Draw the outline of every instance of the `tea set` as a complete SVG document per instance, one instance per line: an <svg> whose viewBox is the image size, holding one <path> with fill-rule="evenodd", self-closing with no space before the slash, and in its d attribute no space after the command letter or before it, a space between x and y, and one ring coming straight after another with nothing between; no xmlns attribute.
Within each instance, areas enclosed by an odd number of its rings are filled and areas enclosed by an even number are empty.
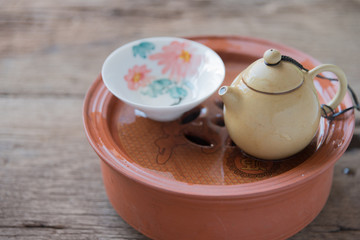
<svg viewBox="0 0 360 240"><path fill-rule="evenodd" d="M324 64L308 70L295 60L290 57L282 55L277 49L266 50L262 58L257 60L250 65L235 78L230 86L224 86L220 87L225 77L225 66L219 55L205 45L187 39L168 37L156 37L137 40L124 45L113 52L108 56L103 65L101 74L104 83L111 93L122 101L140 111L149 119L163 122L175 120L213 95L217 90L224 104L224 120L226 128L230 137L237 146L248 155L258 159L271 160L285 159L299 152L307 146L314 137L318 129L321 116L325 116L336 110L346 94L348 87L346 76L339 67L329 64ZM332 72L338 77L338 89L332 100L323 107L320 103L313 80L323 72Z"/></svg>

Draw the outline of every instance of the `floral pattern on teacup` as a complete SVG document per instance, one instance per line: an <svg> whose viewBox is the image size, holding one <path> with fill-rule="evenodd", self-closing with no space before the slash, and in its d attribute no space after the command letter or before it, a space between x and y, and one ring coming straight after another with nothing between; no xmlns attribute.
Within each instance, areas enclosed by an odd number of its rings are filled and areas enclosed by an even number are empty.
<svg viewBox="0 0 360 240"><path fill-rule="evenodd" d="M175 102L170 105L176 105L180 103L188 94L188 92L185 87L184 83L179 84L176 82L166 78L162 79L158 79L152 82L145 88L140 92L144 95L146 95L154 98L164 94L169 94L171 98L176 99L176 102Z"/></svg>
<svg viewBox="0 0 360 240"><path fill-rule="evenodd" d="M136 90L140 87L144 87L149 83L151 82L151 76L148 74L152 71L149 69L147 69L147 67L145 64L140 66L136 65L132 68L128 70L128 74L125 76L124 77L125 80L128 84L128 88L132 90Z"/></svg>
<svg viewBox="0 0 360 240"><path fill-rule="evenodd" d="M132 50L133 52L134 57L136 57L138 55L143 58L145 59L146 58L148 53L155 49L155 45L153 43L149 42L141 42L140 44L133 46Z"/></svg>
<svg viewBox="0 0 360 240"><path fill-rule="evenodd" d="M195 53L196 48L192 47L190 43L186 42L173 41L168 45L163 47L162 52L150 55L149 59L157 61L159 65L163 65L162 73L165 74L169 73L170 79L175 78L176 80L180 80L188 76L192 75L196 73L197 69L201 62L201 56Z"/></svg>
<svg viewBox="0 0 360 240"><path fill-rule="evenodd" d="M133 57L139 56L148 61L155 61L157 65L161 67L161 72L162 76L158 78L151 75L152 71L148 65L144 64L140 66L136 65L129 69L127 74L124 78L130 90L136 90L140 89L141 94L152 98L156 98L162 95L167 94L176 101L170 105L177 105L186 97L193 86L188 78L196 73L202 61L202 58L200 54L196 54L196 48L187 42L173 41L168 45L163 46L160 52L154 53L148 56L156 47L152 42L142 42L132 47Z"/></svg>

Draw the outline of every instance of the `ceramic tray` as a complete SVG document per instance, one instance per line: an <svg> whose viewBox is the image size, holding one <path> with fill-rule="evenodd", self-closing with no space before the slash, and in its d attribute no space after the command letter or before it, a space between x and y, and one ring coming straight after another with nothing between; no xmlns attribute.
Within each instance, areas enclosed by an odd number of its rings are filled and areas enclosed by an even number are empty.
<svg viewBox="0 0 360 240"><path fill-rule="evenodd" d="M231 140L224 125L222 110L223 106L220 98L216 93L210 98L175 121L166 123L157 122L147 119L143 113L125 104L113 96L105 87L99 76L88 91L84 106L84 123L88 138L92 146L103 161L103 170L105 185L114 183L106 177L108 169L145 188L190 199L216 199L253 198L265 196L295 188L328 171L330 184L323 193L320 206L314 207L313 212L284 235L288 237L298 231L312 220L318 213L325 203L331 184L333 166L349 145L354 129L354 115L351 111L331 122L322 118L316 135L312 142L299 154L281 161L264 161L247 156ZM295 59L309 69L321 64L317 60L297 50L281 45L258 39L241 37L195 37L190 39L197 41L211 48L219 54L226 66L226 74L224 85L229 85L238 74L251 63L262 56L267 49L274 48ZM128 213L125 206L117 207L117 196L112 196L114 189L108 185L107 189L110 200L121 216L137 229L152 237L159 238L168 237L173 235L156 235L153 228L139 227L138 220L133 219L132 213ZM337 83L322 79L315 79L315 84L321 103L328 102L335 93ZM351 98L347 95L339 108L343 109L352 105ZM193 237L200 238L204 235L183 235L188 238ZM267 239L278 238L277 236L264 235Z"/></svg>

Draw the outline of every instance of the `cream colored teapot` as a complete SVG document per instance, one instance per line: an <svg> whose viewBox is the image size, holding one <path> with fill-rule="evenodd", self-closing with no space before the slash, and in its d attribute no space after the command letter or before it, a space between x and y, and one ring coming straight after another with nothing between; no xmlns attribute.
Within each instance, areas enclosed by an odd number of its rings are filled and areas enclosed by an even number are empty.
<svg viewBox="0 0 360 240"><path fill-rule="evenodd" d="M347 88L347 80L345 74L339 67L329 64L320 65L309 71L297 66L297 62L286 56L281 56L280 52L274 49L270 49L265 52L263 57L253 63L238 75L230 86L224 86L219 89L219 93L224 103L224 121L233 142L248 154L261 159L282 159L290 156L302 150L310 143L317 131L321 115L321 108L313 81L317 74L327 71L335 73L339 81L338 91L331 101L327 105L331 108L323 108L328 111L337 107L345 96Z"/></svg>

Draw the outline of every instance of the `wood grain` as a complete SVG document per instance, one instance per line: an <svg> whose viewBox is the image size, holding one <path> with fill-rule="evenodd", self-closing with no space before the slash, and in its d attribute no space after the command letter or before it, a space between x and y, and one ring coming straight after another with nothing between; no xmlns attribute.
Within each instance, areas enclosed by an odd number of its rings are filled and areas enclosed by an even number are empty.
<svg viewBox="0 0 360 240"><path fill-rule="evenodd" d="M36 0L32 1L20 0L12 1L0 0L0 239L148 239L122 220L111 207L103 187L98 159L86 140L81 117L83 98L88 88L99 73L104 60L111 51L130 40L153 36L240 35L262 38L288 45L310 54L322 62L335 64L344 69L354 90L360 95L359 41L360 33L360 1L311 0L299 1L249 1L223 0L181 1L111 0L88 1L72 0L56 1ZM290 239L360 239L360 127L360 117L356 113L357 123L354 137L349 149L336 165L331 195L324 209L312 223ZM343 173L345 168L351 169L347 175Z"/></svg>

